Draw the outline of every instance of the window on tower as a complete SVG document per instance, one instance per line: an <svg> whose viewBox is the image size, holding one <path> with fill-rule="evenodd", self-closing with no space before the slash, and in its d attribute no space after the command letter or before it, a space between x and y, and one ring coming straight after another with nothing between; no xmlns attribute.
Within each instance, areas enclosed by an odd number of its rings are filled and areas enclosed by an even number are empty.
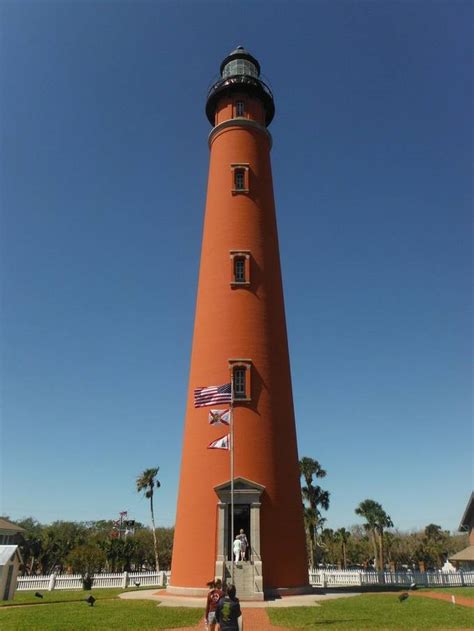
<svg viewBox="0 0 474 631"><path fill-rule="evenodd" d="M243 117L245 114L245 105L244 101L237 101L235 105L235 116L238 117Z"/></svg>
<svg viewBox="0 0 474 631"><path fill-rule="evenodd" d="M237 256L234 260L234 279L236 283L240 283L245 282L246 278L245 277L245 259Z"/></svg>
<svg viewBox="0 0 474 631"><path fill-rule="evenodd" d="M234 380L234 398L239 399L246 399L246 367L239 366L234 368L233 374Z"/></svg>
<svg viewBox="0 0 474 631"><path fill-rule="evenodd" d="M234 401L251 401L251 376L252 360L248 359L229 359L229 365L233 386L233 395Z"/></svg>
<svg viewBox="0 0 474 631"><path fill-rule="evenodd" d="M230 269L231 276L230 281L231 287L235 288L241 286L250 286L250 251L230 250L231 270Z"/></svg>
<svg viewBox="0 0 474 631"><path fill-rule="evenodd" d="M245 173L243 169L236 169L235 172L235 189L239 191L245 190Z"/></svg>
<svg viewBox="0 0 474 631"><path fill-rule="evenodd" d="M239 163L237 164L231 164L232 178L232 194L243 193L249 193L249 164L245 163Z"/></svg>

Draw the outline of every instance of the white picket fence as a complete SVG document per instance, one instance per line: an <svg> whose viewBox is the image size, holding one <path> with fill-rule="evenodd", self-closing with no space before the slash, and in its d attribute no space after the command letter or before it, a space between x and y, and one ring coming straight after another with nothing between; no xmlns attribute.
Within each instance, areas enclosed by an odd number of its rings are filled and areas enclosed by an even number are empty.
<svg viewBox="0 0 474 631"><path fill-rule="evenodd" d="M165 587L168 583L170 572L131 572L100 574L94 575L92 588L121 588L134 587L138 582L140 586L161 587ZM49 591L58 590L65 590L82 589L82 579L81 575L62 574L51 574L51 575L18 577L17 582L17 590L21 591L34 590L45 590Z"/></svg>
<svg viewBox="0 0 474 631"><path fill-rule="evenodd" d="M413 582L418 586L449 586L453 587L460 586L474 586L474 571L444 572L368 572L361 570L333 570L311 569L309 575L311 585L324 588L353 586L360 587L373 585L402 586L409 587Z"/></svg>
<svg viewBox="0 0 474 631"><path fill-rule="evenodd" d="M418 586L431 586L435 587L448 586L452 587L461 586L474 586L474 571L463 571L446 573L440 572L368 572L361 570L334 570L312 569L308 572L311 586L324 588L339 587L361 587L373 585L377 585L409 587L413 582ZM122 588L133 587L138 584L142 587L166 587L170 578L170 572L130 572L102 574L95 574L92 589L107 588ZM31 576L17 577L17 590L21 591L34 590L70 590L82 588L82 579L81 575L57 574L41 576Z"/></svg>

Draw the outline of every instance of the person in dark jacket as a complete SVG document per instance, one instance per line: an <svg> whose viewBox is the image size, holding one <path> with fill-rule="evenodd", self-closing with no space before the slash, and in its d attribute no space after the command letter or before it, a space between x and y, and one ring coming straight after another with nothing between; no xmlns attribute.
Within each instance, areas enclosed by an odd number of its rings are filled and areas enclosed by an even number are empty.
<svg viewBox="0 0 474 631"><path fill-rule="evenodd" d="M219 600L216 610L216 619L219 624L220 631L239 631L239 627L238 620L241 615L240 603L237 597L236 599L236 589L234 585L228 585L225 596Z"/></svg>

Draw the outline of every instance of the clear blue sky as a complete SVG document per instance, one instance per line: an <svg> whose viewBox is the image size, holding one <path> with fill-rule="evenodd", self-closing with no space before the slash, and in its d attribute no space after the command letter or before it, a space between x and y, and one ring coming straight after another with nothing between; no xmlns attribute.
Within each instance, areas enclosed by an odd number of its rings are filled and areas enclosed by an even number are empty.
<svg viewBox="0 0 474 631"><path fill-rule="evenodd" d="M400 529L412 529L433 522L455 530L472 487L471 316L472 2L56 2L3 2L0 7L1 37L1 271L2 499L0 511L16 519L33 514L39 521L111 518L126 508L134 518L148 522L148 504L134 492L135 477L145 468L159 465L162 488L157 499L157 522L170 526L174 520L208 163L208 123L204 114L206 91L226 53L242 43L259 59L276 98L272 154L300 455L317 458L329 473L323 484L332 494L327 526L335 528L359 522L353 508L366 497L380 501Z"/></svg>

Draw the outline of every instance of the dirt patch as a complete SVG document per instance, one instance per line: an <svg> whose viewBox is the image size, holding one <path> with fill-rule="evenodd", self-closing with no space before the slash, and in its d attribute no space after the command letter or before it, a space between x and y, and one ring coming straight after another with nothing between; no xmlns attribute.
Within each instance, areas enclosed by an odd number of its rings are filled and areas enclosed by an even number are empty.
<svg viewBox="0 0 474 631"><path fill-rule="evenodd" d="M452 602L452 594L439 592L429 591L417 592L419 591L411 591L409 596L425 597L440 600L447 602ZM459 605L469 607L474 607L474 599L461 596L454 595L456 605Z"/></svg>

